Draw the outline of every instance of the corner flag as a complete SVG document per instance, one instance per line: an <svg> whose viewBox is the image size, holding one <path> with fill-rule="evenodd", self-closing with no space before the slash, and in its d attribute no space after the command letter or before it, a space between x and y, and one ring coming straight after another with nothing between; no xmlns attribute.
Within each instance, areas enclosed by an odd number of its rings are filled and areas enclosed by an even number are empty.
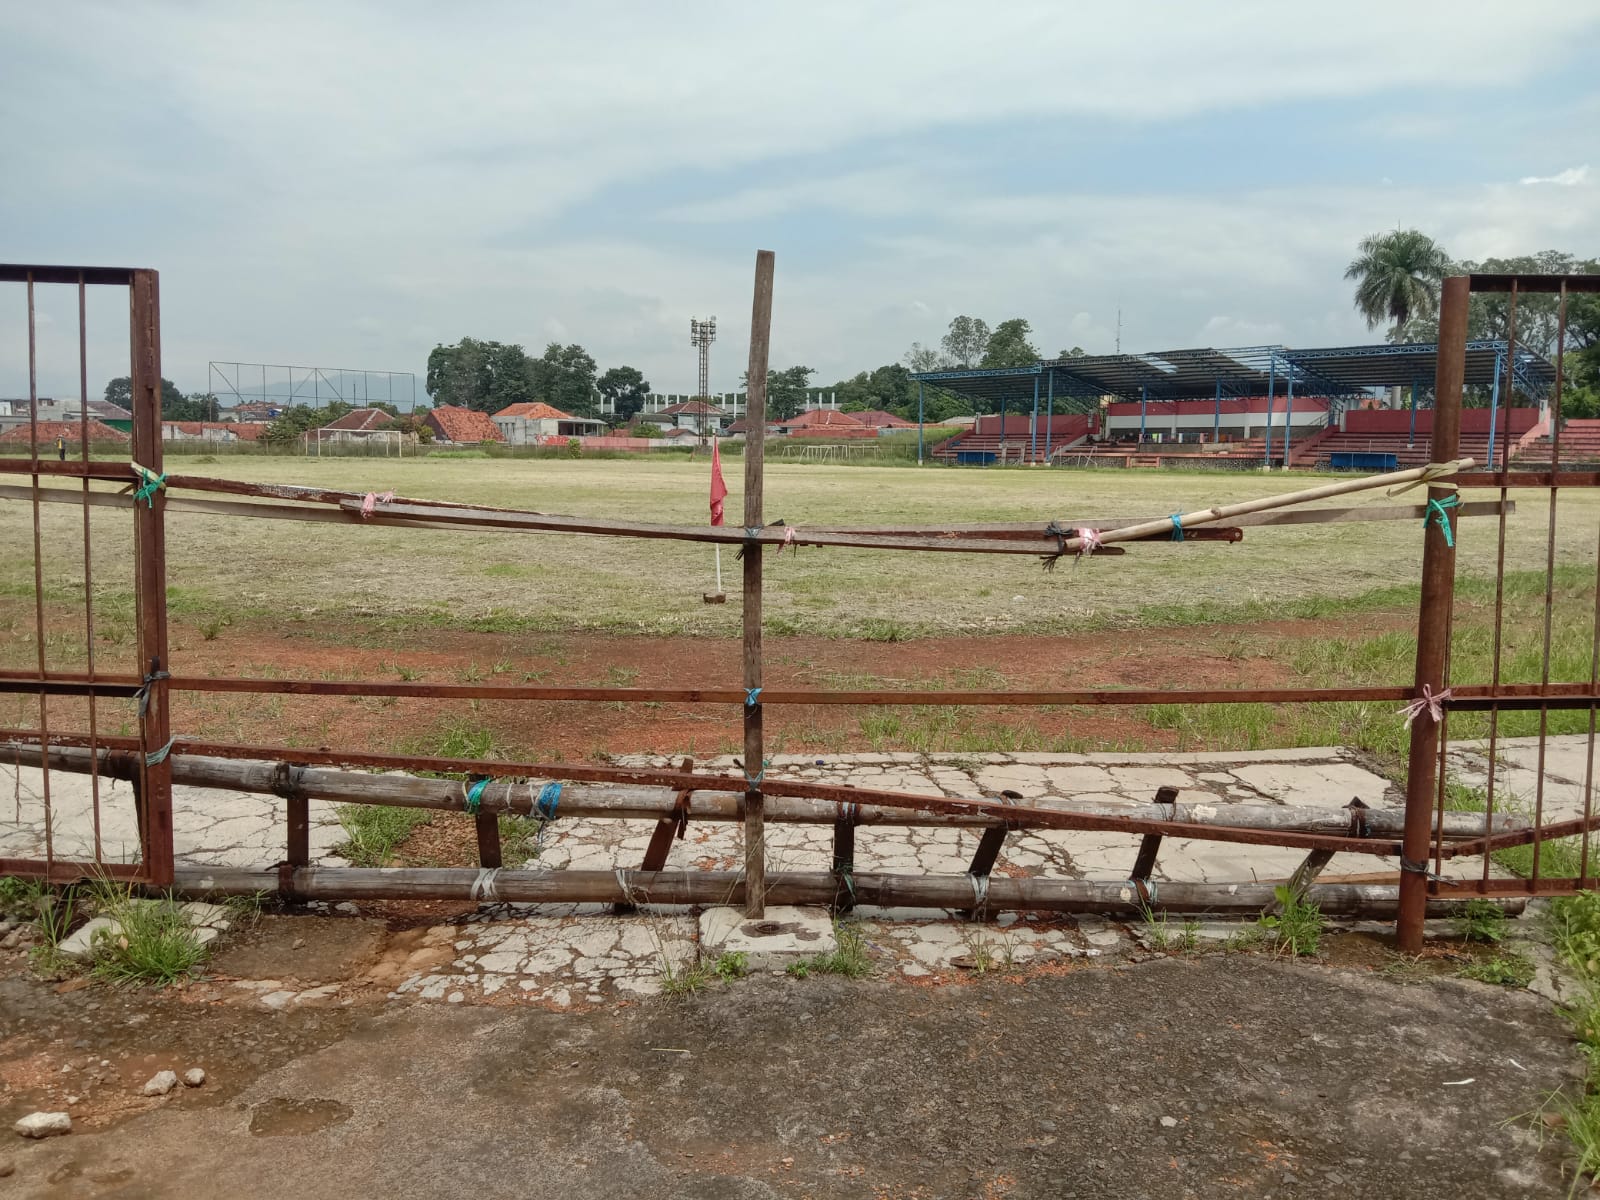
<svg viewBox="0 0 1600 1200"><path fill-rule="evenodd" d="M716 527L724 524L724 500L728 492L722 473L720 459L720 451L717 443L713 441L712 470L710 492L710 502L711 524Z"/></svg>

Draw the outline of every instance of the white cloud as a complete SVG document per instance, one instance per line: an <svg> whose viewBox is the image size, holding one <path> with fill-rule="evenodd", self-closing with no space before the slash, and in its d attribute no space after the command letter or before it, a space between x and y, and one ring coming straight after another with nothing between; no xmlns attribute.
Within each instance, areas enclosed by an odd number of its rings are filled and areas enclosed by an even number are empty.
<svg viewBox="0 0 1600 1200"><path fill-rule="evenodd" d="M1529 176L1521 178L1519 182L1525 186L1545 184L1567 187L1581 186L1587 183L1590 176L1590 167L1587 164L1567 169L1550 176Z"/></svg>
<svg viewBox="0 0 1600 1200"><path fill-rule="evenodd" d="M1433 230L1458 258L1596 243L1597 221L1567 187L1421 188L1380 154L1351 178L1399 178L1382 188L1249 187L1250 178L1287 179L1317 148L1302 146L1207 193L1178 180L1093 179L1094 191L999 183L967 160L976 131L1116 130L1136 155L1143 130L1246 110L1447 90L1490 75L1506 87L1551 69L1549 46L1574 46L1600 26L1591 6L1532 0L1518 8L1519 37L1507 42L1488 0L1437 2L1347 0L1336 23L1312 6L1236 0L1225 11L1184 0L1147 0L1137 13L1023 0L974 12L959 2L717 4L688 21L676 6L608 0L589 6L484 4L467 23L436 10L395 5L103 6L91 22L64 23L48 6L3 6L0 41L14 50L0 88L8 158L0 195L8 258L150 264L163 270L165 364L183 388L201 388L210 357L422 370L428 347L467 335L523 342L582 341L603 365L635 363L659 388L684 390L693 374L687 317L719 315L713 386L732 387L743 365L754 241L779 251L773 357L816 366L824 380L899 357L911 340L934 342L955 313L1029 317L1041 348L1109 349L1121 301L1124 347L1151 348L1272 330L1298 342L1362 337L1340 276L1357 237L1397 221ZM40 367L75 388L75 312L63 310ZM0 394L26 377L11 313L0 310ZM125 372L126 325L94 341L91 381ZM604 207L620 191L677 220L667 233ZM1446 126L1396 114L1390 137L1471 138Z"/></svg>

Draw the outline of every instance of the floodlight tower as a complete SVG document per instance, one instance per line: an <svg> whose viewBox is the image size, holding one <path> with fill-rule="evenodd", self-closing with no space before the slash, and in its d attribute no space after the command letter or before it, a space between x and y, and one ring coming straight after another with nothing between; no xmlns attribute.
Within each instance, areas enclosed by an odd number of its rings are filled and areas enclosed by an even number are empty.
<svg viewBox="0 0 1600 1200"><path fill-rule="evenodd" d="M714 316L704 321L691 317L690 328L690 342L698 351L698 396L702 398L709 396L709 350L716 337L716 319Z"/></svg>

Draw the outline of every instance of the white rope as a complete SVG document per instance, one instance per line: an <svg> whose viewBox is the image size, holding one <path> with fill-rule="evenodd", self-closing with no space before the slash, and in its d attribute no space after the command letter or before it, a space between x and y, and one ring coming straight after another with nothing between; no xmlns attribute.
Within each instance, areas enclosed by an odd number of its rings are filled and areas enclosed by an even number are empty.
<svg viewBox="0 0 1600 1200"><path fill-rule="evenodd" d="M981 911L986 905L989 886L989 875L983 875L968 875L974 894L974 903L973 907L975 911Z"/></svg>
<svg viewBox="0 0 1600 1200"><path fill-rule="evenodd" d="M495 881L498 874L498 868L495 869L480 869L470 891L470 898L476 901L495 902L500 899Z"/></svg>

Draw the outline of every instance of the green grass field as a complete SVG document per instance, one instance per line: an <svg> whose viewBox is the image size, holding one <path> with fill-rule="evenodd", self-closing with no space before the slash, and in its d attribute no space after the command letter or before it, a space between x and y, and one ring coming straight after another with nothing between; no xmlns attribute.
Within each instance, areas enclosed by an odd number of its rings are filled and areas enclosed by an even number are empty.
<svg viewBox="0 0 1600 1200"><path fill-rule="evenodd" d="M168 520L168 577L174 615L199 622L291 615L353 619L387 629L422 624L472 629L585 630L732 636L739 623L739 605L705 606L700 596L712 588L712 549L688 544L541 534L418 531L297 524L173 513ZM1384 522L1248 530L1241 544L1146 545L1046 573L1032 557L814 549L767 559L766 614L770 631L890 640L938 634L1043 633L1337 612L1346 601L1416 585L1423 539L1419 522ZM1260 473L917 469L777 464L768 466L766 516L796 525L1026 521L1112 516L1144 517L1315 485L1318 477ZM558 513L686 523L707 520L708 466L703 462L440 459L398 460L223 457L214 463L173 456L172 471L505 505ZM74 506L46 505L43 522L46 595L73 603L82 593L82 517ZM96 510L93 526L95 593L108 612L131 598L130 518L126 512ZM33 595L32 530L26 503L0 501L0 593L16 598ZM1570 568L1594 563L1600 493L1568 491L1559 500L1557 562ZM1543 569L1547 509L1543 493L1525 493L1509 526L1507 570ZM1480 518L1463 524L1458 570L1464 579L1493 576L1496 522ZM730 521L740 519L741 463L728 463ZM736 594L739 565L724 553L724 587ZM1356 503L1391 504L1380 492L1360 495Z"/></svg>

